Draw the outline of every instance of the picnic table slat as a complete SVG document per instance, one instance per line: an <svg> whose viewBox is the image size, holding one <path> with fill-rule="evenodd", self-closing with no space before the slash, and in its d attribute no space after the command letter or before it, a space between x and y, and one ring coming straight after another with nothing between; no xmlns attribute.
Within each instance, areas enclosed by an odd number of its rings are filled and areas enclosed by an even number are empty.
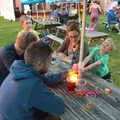
<svg viewBox="0 0 120 120"><path fill-rule="evenodd" d="M114 98L116 97L111 96L113 95L113 93L108 95L105 95L103 90L100 91L99 89L99 91L103 93L104 94L100 97L103 99L105 99L103 100L107 102L105 103L108 103L119 111L120 111L120 104L117 103L120 103L120 101L118 101ZM91 86L88 88L94 90L95 88L92 83ZM107 96L107 97L106 98L106 96Z"/></svg>
<svg viewBox="0 0 120 120"><path fill-rule="evenodd" d="M52 40L55 40L53 41L60 43L61 45L64 41L64 40L52 34L48 34L47 37Z"/></svg>

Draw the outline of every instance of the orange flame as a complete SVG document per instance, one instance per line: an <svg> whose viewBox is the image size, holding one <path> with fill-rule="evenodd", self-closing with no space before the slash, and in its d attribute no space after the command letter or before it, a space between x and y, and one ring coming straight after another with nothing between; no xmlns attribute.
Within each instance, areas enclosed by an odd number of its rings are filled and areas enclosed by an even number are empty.
<svg viewBox="0 0 120 120"><path fill-rule="evenodd" d="M78 75L74 70L70 70L68 73L67 81L69 82L76 83L78 80Z"/></svg>

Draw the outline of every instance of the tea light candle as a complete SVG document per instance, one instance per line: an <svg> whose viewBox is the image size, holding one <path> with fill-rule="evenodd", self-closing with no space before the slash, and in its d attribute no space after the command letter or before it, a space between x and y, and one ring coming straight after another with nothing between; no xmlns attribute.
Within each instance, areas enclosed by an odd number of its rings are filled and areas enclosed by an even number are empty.
<svg viewBox="0 0 120 120"><path fill-rule="evenodd" d="M76 83L78 80L78 74L77 74L72 70L70 71L69 71L67 79L67 83L68 93L71 93L69 94L75 93Z"/></svg>

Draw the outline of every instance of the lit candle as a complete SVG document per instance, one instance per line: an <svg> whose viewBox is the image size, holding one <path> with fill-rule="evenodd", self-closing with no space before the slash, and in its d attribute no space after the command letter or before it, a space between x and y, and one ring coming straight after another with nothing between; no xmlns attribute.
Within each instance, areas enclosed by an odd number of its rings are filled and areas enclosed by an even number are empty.
<svg viewBox="0 0 120 120"><path fill-rule="evenodd" d="M70 70L68 74L67 81L67 83L68 93L72 94L75 93L76 84L78 80L78 74L76 73L74 72L76 71Z"/></svg>

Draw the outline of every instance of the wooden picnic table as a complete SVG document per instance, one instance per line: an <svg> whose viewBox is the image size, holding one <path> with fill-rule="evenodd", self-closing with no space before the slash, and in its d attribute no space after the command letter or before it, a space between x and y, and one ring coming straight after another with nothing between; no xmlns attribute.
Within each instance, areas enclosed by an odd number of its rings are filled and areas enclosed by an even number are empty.
<svg viewBox="0 0 120 120"><path fill-rule="evenodd" d="M60 44L63 44L64 40L52 34L48 34L47 37L48 38L53 41L51 42L54 44L56 42Z"/></svg>
<svg viewBox="0 0 120 120"><path fill-rule="evenodd" d="M108 37L108 34L106 33L101 32L97 31L94 31L90 32L85 32L85 37L87 37L89 41L89 44L93 41L98 38L104 38Z"/></svg>
<svg viewBox="0 0 120 120"><path fill-rule="evenodd" d="M66 25L61 25L63 26L56 26L57 29L60 30L66 31Z"/></svg>
<svg viewBox="0 0 120 120"><path fill-rule="evenodd" d="M53 27L55 27L61 25L61 23L57 21L54 21L50 20L44 21L44 17L42 20L40 19L41 20L37 19L39 20L32 18L33 22L34 24L35 22L35 27L34 28L35 30L39 28L39 26L44 26L44 28L48 28L49 29Z"/></svg>
<svg viewBox="0 0 120 120"><path fill-rule="evenodd" d="M86 73L82 75L84 76L81 78L87 81L87 84L82 91L87 90L92 90L97 91L101 93L100 95L95 97L96 96L86 95L88 96L79 97L75 94L69 94L67 91L67 86L64 82L64 84L61 84L57 87L53 89L52 90L64 101L65 106L65 110L64 114L60 116L62 120L120 120L120 89L115 86L111 83L110 83L89 72ZM69 68L69 65L58 60L57 63L54 62L51 67L54 73L56 71L61 71ZM113 91L109 94L105 94L104 91L107 87L108 88ZM90 107L86 106L90 104L90 103L91 103L95 106Z"/></svg>

